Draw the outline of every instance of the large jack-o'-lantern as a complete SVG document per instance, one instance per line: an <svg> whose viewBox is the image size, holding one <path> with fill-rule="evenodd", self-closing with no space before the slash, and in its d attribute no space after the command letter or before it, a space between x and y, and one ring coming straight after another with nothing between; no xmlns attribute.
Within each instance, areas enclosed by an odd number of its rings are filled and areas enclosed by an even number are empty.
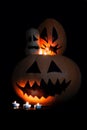
<svg viewBox="0 0 87 130"><path fill-rule="evenodd" d="M57 21L54 19L50 18L48 19L47 19L39 25L38 29L40 33L40 46L42 50L42 54L43 54L45 49L45 51L47 50L48 52L48 48L50 50L48 54L50 55L63 54L66 48L66 36L63 26Z"/></svg>
<svg viewBox="0 0 87 130"><path fill-rule="evenodd" d="M13 73L12 81L14 89L18 96L24 100L32 104L41 103L43 106L48 105L52 105L58 102L61 102L66 100L76 94L79 89L81 80L81 76L80 71L77 65L70 59L64 56L58 55L53 56L35 55L30 55L28 56L20 62L18 64L15 69Z"/></svg>

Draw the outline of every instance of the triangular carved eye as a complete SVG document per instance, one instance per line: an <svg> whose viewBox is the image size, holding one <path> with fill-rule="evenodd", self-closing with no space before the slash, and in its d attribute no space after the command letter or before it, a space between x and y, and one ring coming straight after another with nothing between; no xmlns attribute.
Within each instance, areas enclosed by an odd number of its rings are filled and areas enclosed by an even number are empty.
<svg viewBox="0 0 87 130"><path fill-rule="evenodd" d="M52 35L52 43L56 41L58 39L58 35L56 30L53 26Z"/></svg>
<svg viewBox="0 0 87 130"><path fill-rule="evenodd" d="M45 28L44 28L40 35L40 37L46 41L48 43L47 33L47 29Z"/></svg>
<svg viewBox="0 0 87 130"><path fill-rule="evenodd" d="M61 72L61 71L58 66L53 62L55 61L51 61L51 63L48 70L48 74L50 72Z"/></svg>
<svg viewBox="0 0 87 130"><path fill-rule="evenodd" d="M33 34L33 41L37 41L38 40Z"/></svg>
<svg viewBox="0 0 87 130"><path fill-rule="evenodd" d="M26 72L29 73L41 73L38 66L36 60Z"/></svg>

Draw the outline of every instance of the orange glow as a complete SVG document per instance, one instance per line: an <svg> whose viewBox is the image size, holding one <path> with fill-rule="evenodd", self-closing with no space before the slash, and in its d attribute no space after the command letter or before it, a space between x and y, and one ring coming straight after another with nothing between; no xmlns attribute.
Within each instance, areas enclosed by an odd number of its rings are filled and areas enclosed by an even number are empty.
<svg viewBox="0 0 87 130"><path fill-rule="evenodd" d="M23 90L21 90L17 87L15 86L14 88L18 96L24 100L26 102L28 102L33 105L39 103L43 105L43 106L47 105L45 106L50 105L54 102L55 98L55 96L49 96L46 98L42 96L43 97L39 98L36 96L32 97L34 96L29 95L29 97L25 92L25 94L21 91Z"/></svg>
<svg viewBox="0 0 87 130"><path fill-rule="evenodd" d="M61 54L65 51L66 47L66 35L65 31L63 27L59 22L54 19L47 19L43 21L43 24L42 22L38 28L40 35L42 35L43 35L44 36L42 37L40 37L40 42L39 43L41 48L44 48L48 46L56 47L57 44L59 49L57 51L56 49L56 54ZM46 31L46 35L44 35L43 34L43 31L45 33ZM59 48L60 45L61 48ZM48 55L50 55L49 53ZM52 52L52 49L51 50Z"/></svg>
<svg viewBox="0 0 87 130"><path fill-rule="evenodd" d="M56 54L47 47L45 49L41 49L40 47L39 54L40 55L54 55Z"/></svg>
<svg viewBox="0 0 87 130"><path fill-rule="evenodd" d="M39 85L37 86L40 86L40 82L37 80L33 81L35 80L29 80L29 84L31 88L35 82ZM24 87L26 83L26 81L25 80L21 80L17 82L21 87Z"/></svg>

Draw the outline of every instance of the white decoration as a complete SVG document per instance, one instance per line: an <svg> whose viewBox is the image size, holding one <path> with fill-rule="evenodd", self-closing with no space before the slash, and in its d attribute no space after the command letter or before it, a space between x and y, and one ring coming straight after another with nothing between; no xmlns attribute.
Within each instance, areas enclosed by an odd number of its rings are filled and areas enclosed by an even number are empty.
<svg viewBox="0 0 87 130"><path fill-rule="evenodd" d="M32 54L38 54L39 48L40 37L39 32L37 29L33 28L29 29L26 33L26 38L27 42L25 50L25 54L27 55Z"/></svg>
<svg viewBox="0 0 87 130"><path fill-rule="evenodd" d="M15 101L12 103L14 109L18 109L20 105L20 104Z"/></svg>
<svg viewBox="0 0 87 130"><path fill-rule="evenodd" d="M30 105L27 101L24 105L23 103L23 108L27 110L30 108L31 108L31 103Z"/></svg>

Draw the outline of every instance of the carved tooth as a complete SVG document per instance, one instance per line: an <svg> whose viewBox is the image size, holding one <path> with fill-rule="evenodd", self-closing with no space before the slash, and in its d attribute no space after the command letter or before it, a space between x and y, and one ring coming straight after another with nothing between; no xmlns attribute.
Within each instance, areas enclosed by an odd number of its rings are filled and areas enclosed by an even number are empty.
<svg viewBox="0 0 87 130"><path fill-rule="evenodd" d="M32 87L35 81L29 81L30 87Z"/></svg>
<svg viewBox="0 0 87 130"><path fill-rule="evenodd" d="M35 89L36 91L37 87L39 87L36 81L35 81L32 87L34 91Z"/></svg>
<svg viewBox="0 0 87 130"><path fill-rule="evenodd" d="M60 95L62 91L61 90L61 85L58 79L57 80L55 86L55 93L56 93Z"/></svg>
<svg viewBox="0 0 87 130"><path fill-rule="evenodd" d="M60 88L61 86L61 92L64 91L65 91L66 87L66 83L65 78L62 82Z"/></svg>
<svg viewBox="0 0 87 130"><path fill-rule="evenodd" d="M71 82L71 80L70 80L66 83L67 87Z"/></svg>
<svg viewBox="0 0 87 130"><path fill-rule="evenodd" d="M44 80L42 79L40 83L40 87L43 89L46 88L47 85L46 84Z"/></svg>
<svg viewBox="0 0 87 130"><path fill-rule="evenodd" d="M61 85L61 88L64 92L65 90L69 84L70 84L71 80L66 83L65 79L64 79Z"/></svg>
<svg viewBox="0 0 87 130"><path fill-rule="evenodd" d="M44 95L45 99L46 98L51 95Z"/></svg>
<svg viewBox="0 0 87 130"><path fill-rule="evenodd" d="M57 80L55 84L55 86L58 86L56 87L60 86L60 83L58 79Z"/></svg>
<svg viewBox="0 0 87 130"><path fill-rule="evenodd" d="M37 85L40 86L40 81L36 81Z"/></svg>
<svg viewBox="0 0 87 130"><path fill-rule="evenodd" d="M65 79L64 79L61 84L63 86L66 84Z"/></svg>
<svg viewBox="0 0 87 130"><path fill-rule="evenodd" d="M54 95L55 92L54 85L50 79L48 81L48 95Z"/></svg>
<svg viewBox="0 0 87 130"><path fill-rule="evenodd" d="M28 94L26 93L23 95L28 96Z"/></svg>
<svg viewBox="0 0 87 130"><path fill-rule="evenodd" d="M66 88L71 82L71 80L69 80L66 84Z"/></svg>
<svg viewBox="0 0 87 130"><path fill-rule="evenodd" d="M25 88L30 88L30 85L28 80L25 85Z"/></svg>

